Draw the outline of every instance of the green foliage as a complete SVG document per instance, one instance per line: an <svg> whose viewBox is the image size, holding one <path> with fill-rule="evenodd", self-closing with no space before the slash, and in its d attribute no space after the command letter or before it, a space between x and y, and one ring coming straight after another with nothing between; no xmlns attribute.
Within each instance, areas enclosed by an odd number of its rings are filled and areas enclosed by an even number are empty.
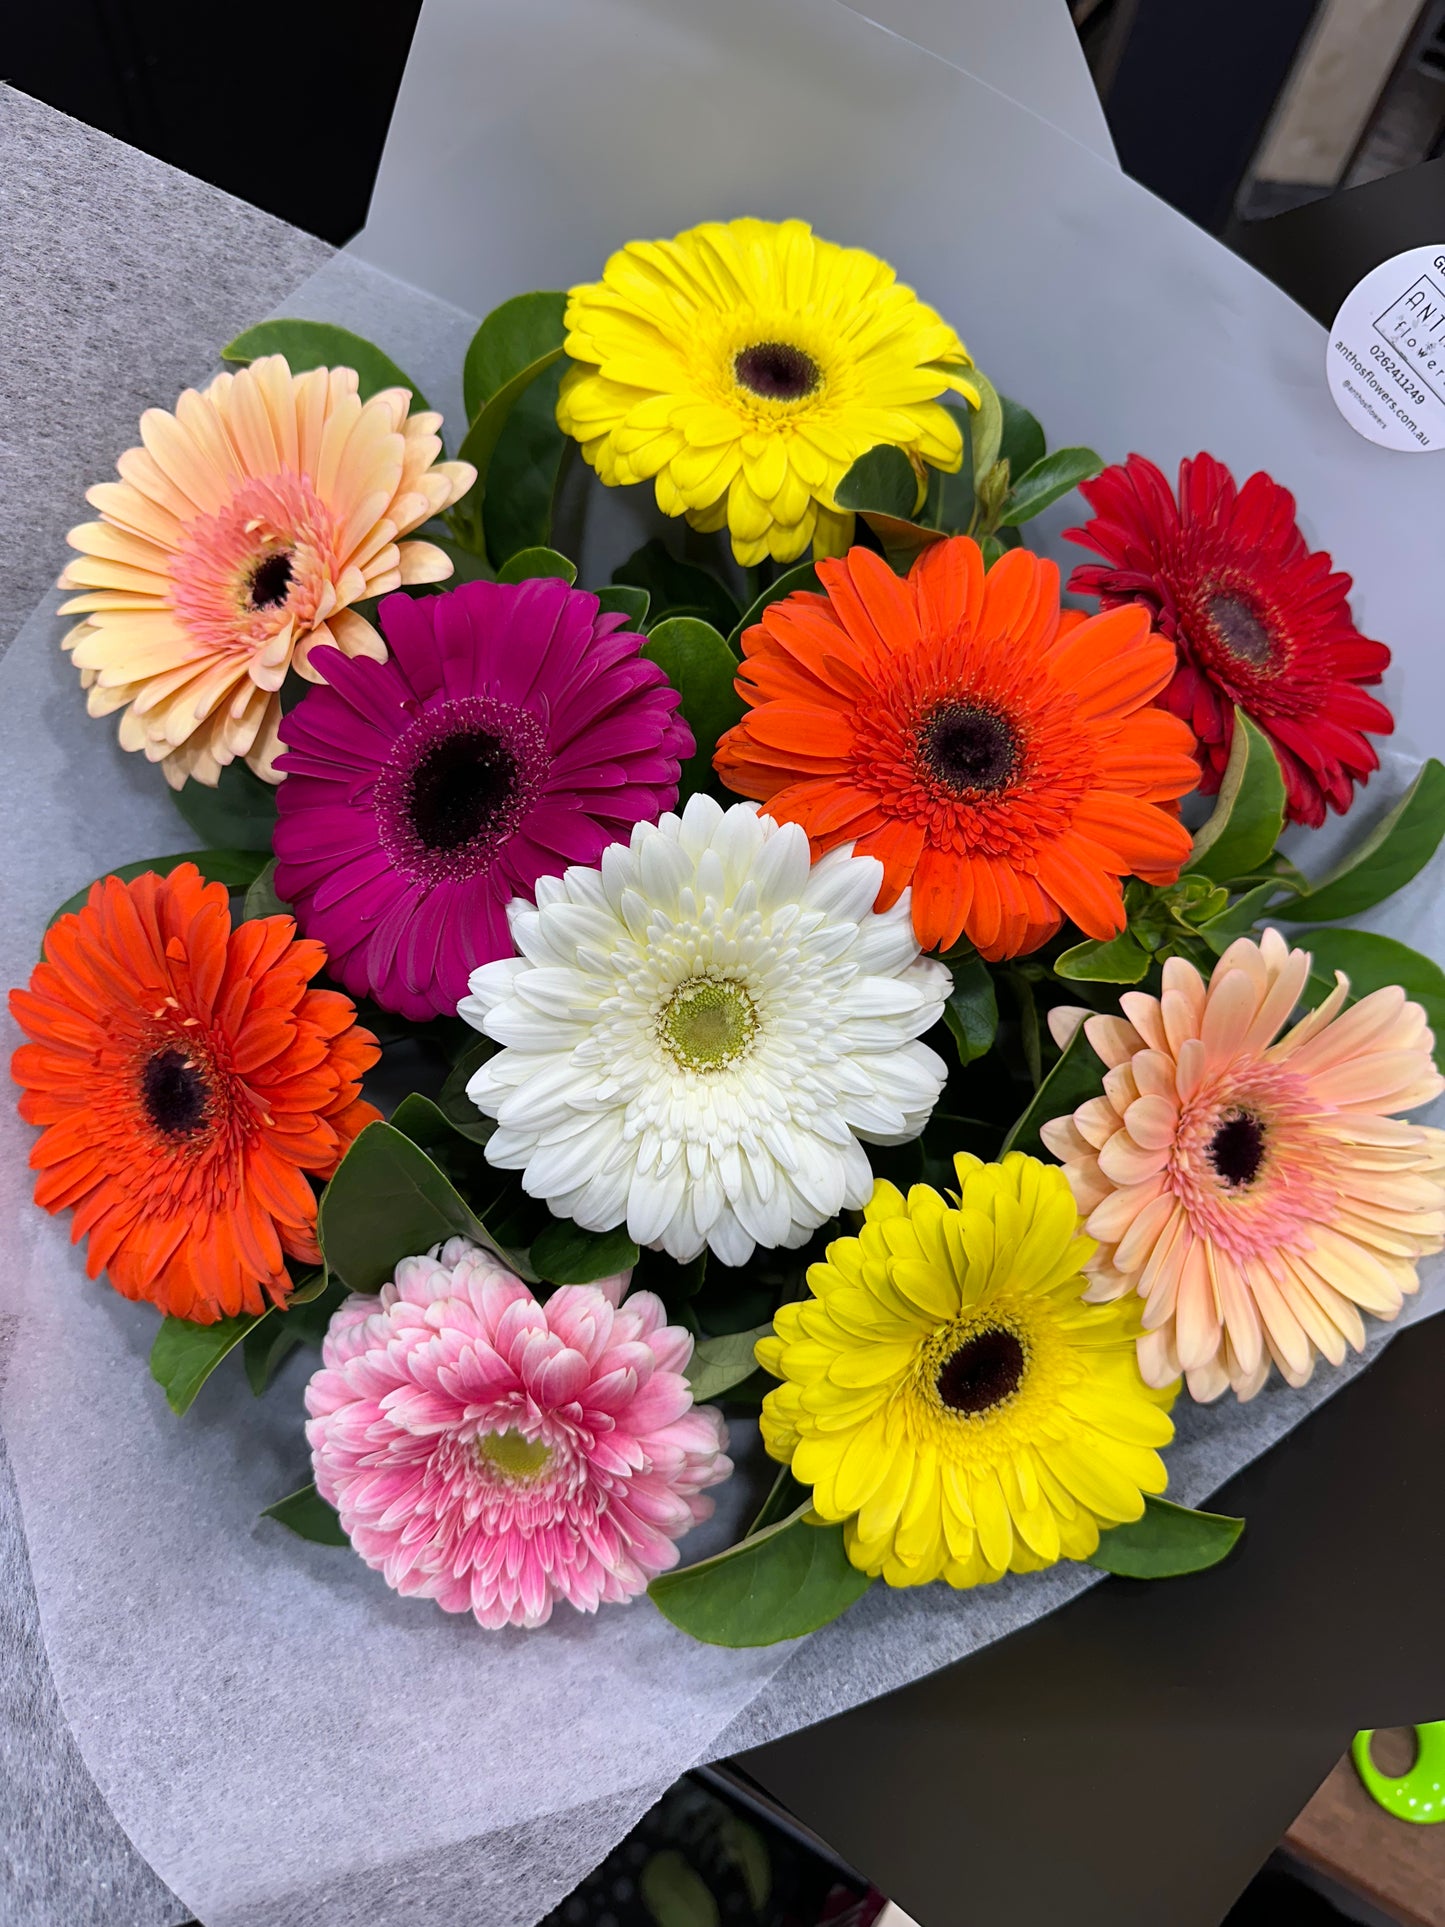
<svg viewBox="0 0 1445 1927"><path fill-rule="evenodd" d="M911 521L922 507L924 490L918 473L908 456L897 446L882 444L872 448L854 462L833 492L839 509L876 513L905 522Z"/></svg>
<svg viewBox="0 0 1445 1927"><path fill-rule="evenodd" d="M197 1324L172 1316L165 1317L157 1331L150 1357L151 1376L161 1387L174 1414L182 1415L189 1409L204 1382L232 1350L245 1339L248 1333L273 1314L265 1312L220 1320L210 1325Z"/></svg>
<svg viewBox="0 0 1445 1927"><path fill-rule="evenodd" d="M1035 1094L1031 1102L1005 1137L1002 1153L1016 1150L1047 1158L1049 1154L1043 1145L1039 1130L1043 1124L1070 1114L1082 1103L1102 1092L1105 1067L1092 1048L1081 1025Z"/></svg>
<svg viewBox="0 0 1445 1927"><path fill-rule="evenodd" d="M1358 915L1390 897L1419 873L1430 860L1445 833L1445 766L1432 757L1424 766L1404 798L1342 863L1308 890L1287 912L1293 921L1329 921Z"/></svg>
<svg viewBox="0 0 1445 1927"><path fill-rule="evenodd" d="M437 1101L438 1107L453 1129L478 1144L484 1144L496 1129L495 1120L482 1114L466 1093L466 1087L483 1063L496 1053L498 1046L490 1038L480 1035L459 1054L444 1082Z"/></svg>
<svg viewBox="0 0 1445 1927"><path fill-rule="evenodd" d="M639 1249L622 1226L606 1232L589 1232L568 1219L553 1218L530 1246L530 1263L541 1279L556 1285L579 1285L614 1276L637 1265Z"/></svg>
<svg viewBox="0 0 1445 1927"><path fill-rule="evenodd" d="M1020 404L1005 396L1001 398L1002 430L997 457L1008 461L1011 475L1021 477L1041 462L1046 452L1046 441L1043 429L1031 412Z"/></svg>
<svg viewBox="0 0 1445 1927"><path fill-rule="evenodd" d="M995 466L1003 454L1002 441L1005 423L1004 402L991 382L975 368L969 372L968 379L978 389L980 400L977 410L954 402L944 404L955 420L966 414L968 428L967 447L971 457L971 473L975 488ZM945 523L946 527L966 527L966 524Z"/></svg>
<svg viewBox="0 0 1445 1927"><path fill-rule="evenodd" d="M612 584L646 590L650 599L648 619L653 626L677 616L695 617L710 624L726 637L735 629L741 612L735 599L714 574L676 559L660 539L652 539L613 571Z"/></svg>
<svg viewBox="0 0 1445 1927"><path fill-rule="evenodd" d="M999 523L1016 526L1035 517L1077 487L1079 483L1090 479L1102 472L1105 463L1092 449L1068 446L1043 456L1014 478L996 516Z"/></svg>
<svg viewBox="0 0 1445 1927"><path fill-rule="evenodd" d="M821 586L812 563L803 563L787 570L757 596L727 637L728 647L736 656L741 653L742 637L745 631L759 622L765 610L770 604L798 591L821 592Z"/></svg>
<svg viewBox="0 0 1445 1927"><path fill-rule="evenodd" d="M262 1510L262 1516L274 1519L302 1538L325 1546L341 1546L349 1543L335 1511L318 1493L313 1482Z"/></svg>
<svg viewBox="0 0 1445 1927"><path fill-rule="evenodd" d="M263 322L242 332L221 350L223 360L245 364L263 356L284 354L293 375L319 367L348 367L357 371L361 400L390 388L405 388L411 391L410 412L427 411L429 405L414 381L374 344L344 328L332 324L296 319L276 319Z"/></svg>
<svg viewBox="0 0 1445 1927"><path fill-rule="evenodd" d="M458 1234L509 1258L437 1164L396 1125L373 1121L356 1138L322 1195L318 1219L318 1236L330 1276L339 1278L355 1292L376 1293L391 1277L398 1262Z"/></svg>
<svg viewBox="0 0 1445 1927"><path fill-rule="evenodd" d="M974 955L947 961L954 984L944 1008L944 1020L954 1040L960 1064L967 1065L988 1052L994 1044L998 1027L998 1010L993 976L981 959Z"/></svg>
<svg viewBox="0 0 1445 1927"><path fill-rule="evenodd" d="M1111 1573L1141 1579L1160 1579L1203 1571L1221 1562L1230 1553L1244 1530L1244 1519L1189 1509L1152 1496L1145 1499L1145 1511L1140 1520L1102 1531L1099 1548L1087 1563Z"/></svg>
<svg viewBox="0 0 1445 1927"><path fill-rule="evenodd" d="M630 630L641 631L645 627L652 599L646 589L622 584L611 584L592 592L596 595L601 613L619 613L623 615Z"/></svg>
<svg viewBox="0 0 1445 1927"><path fill-rule="evenodd" d="M225 883L229 889L243 889L249 887L265 865L264 855L247 849L202 849L142 860L119 866L106 873L126 883L152 871L164 877L184 863L194 863L205 880ZM64 901L49 918L48 929L62 916L76 912L86 905L93 882Z"/></svg>
<svg viewBox="0 0 1445 1927"><path fill-rule="evenodd" d="M669 1847L654 1853L645 1863L639 1876L639 1893L656 1927L718 1927L721 1917L717 1903L705 1881L678 1849Z"/></svg>
<svg viewBox="0 0 1445 1927"><path fill-rule="evenodd" d="M806 1508L712 1558L656 1578L648 1593L667 1619L701 1642L735 1648L764 1646L812 1632L836 1618L866 1592L871 1580L847 1561L842 1525L810 1525Z"/></svg>
<svg viewBox="0 0 1445 1927"><path fill-rule="evenodd" d="M565 334L564 319L567 297L562 291L537 291L520 295L501 304L482 321L468 346L463 369L463 399L469 423L474 421L488 403L517 375L553 351L561 352Z"/></svg>
<svg viewBox="0 0 1445 1927"><path fill-rule="evenodd" d="M962 444L962 457L959 469L951 473L935 469L929 472L927 496L922 514L926 524L946 533L966 532L973 526L977 505L977 481L974 459L976 412L966 405L946 405L945 411L959 428Z"/></svg>
<svg viewBox="0 0 1445 1927"><path fill-rule="evenodd" d="M470 426L459 450L459 457L477 468L477 480L469 492L450 512L453 526L468 538L468 547L483 548L482 534L486 526L486 503L493 459L517 404L537 380L560 360L562 353L560 343L517 371L488 398Z"/></svg>
<svg viewBox="0 0 1445 1927"><path fill-rule="evenodd" d="M793 1476L790 1466L783 1465L778 1468L775 1480L756 1517L748 1529L747 1537L754 1537L770 1526L783 1522L810 1503L810 1491Z"/></svg>
<svg viewBox="0 0 1445 1927"><path fill-rule="evenodd" d="M472 581L491 581L496 579L495 573L485 556L439 529L435 523L428 523L421 532L427 540L444 552L452 563L452 575L439 586L450 589Z"/></svg>
<svg viewBox="0 0 1445 1927"><path fill-rule="evenodd" d="M278 915L292 915L290 905L280 899L275 890L275 861L271 860L259 871L247 889L239 921L248 921Z"/></svg>
<svg viewBox="0 0 1445 1927"><path fill-rule="evenodd" d="M706 621L690 617L671 617L651 629L643 650L644 656L660 666L682 698L681 710L697 742L694 754L681 765L679 809L693 793L712 787L712 759L719 738L742 718L744 705L734 686L739 664L721 633Z"/></svg>
<svg viewBox="0 0 1445 1927"><path fill-rule="evenodd" d="M253 1395L262 1396L279 1366L292 1351L303 1345L320 1346L332 1316L347 1296L340 1283L328 1283L323 1272L317 1272L312 1291L294 1293L285 1310L276 1309L255 1324L242 1341L243 1364Z"/></svg>
<svg viewBox="0 0 1445 1927"><path fill-rule="evenodd" d="M276 789L255 776L239 759L223 767L217 786L211 787L192 780L170 795L175 807L204 844L216 849L271 852L276 816Z"/></svg>
<svg viewBox="0 0 1445 1927"><path fill-rule="evenodd" d="M1232 748L1212 815L1195 836L1188 868L1220 881L1246 877L1269 863L1283 828L1285 789L1275 752L1265 736L1242 711L1236 710Z"/></svg>
<svg viewBox="0 0 1445 1927"><path fill-rule="evenodd" d="M557 492L570 442L558 423L556 413L564 365L560 360L549 368L519 396L499 438L489 470L485 537L489 559L505 573L504 567L516 554L543 546L550 541ZM532 573L560 573L533 569Z"/></svg>
<svg viewBox="0 0 1445 1927"><path fill-rule="evenodd" d="M1301 1000L1314 1009L1335 988L1335 971L1342 971L1349 978L1351 1003L1382 987L1399 984L1408 997L1422 1006L1435 1039L1434 1055L1437 1067L1445 1071L1445 973L1432 959L1391 938L1365 931L1338 929L1322 929L1301 934L1299 941L1312 955L1311 974Z"/></svg>
<svg viewBox="0 0 1445 1927"><path fill-rule="evenodd" d="M576 581L577 569L575 564L557 551L545 546L535 546L515 552L499 570L497 579L504 583L515 584L527 579L542 578L560 579L570 585Z"/></svg>
<svg viewBox="0 0 1445 1927"><path fill-rule="evenodd" d="M1148 972L1151 960L1150 953L1131 930L1127 929L1117 937L1106 942L1087 940L1062 953L1054 963L1055 974L1066 980L1134 984L1140 982Z"/></svg>
<svg viewBox="0 0 1445 1927"><path fill-rule="evenodd" d="M757 1369L755 1347L758 1340L771 1334L772 1326L770 1322L749 1330L702 1340L697 1343L686 1372L696 1402L704 1403L720 1396L752 1376Z"/></svg>

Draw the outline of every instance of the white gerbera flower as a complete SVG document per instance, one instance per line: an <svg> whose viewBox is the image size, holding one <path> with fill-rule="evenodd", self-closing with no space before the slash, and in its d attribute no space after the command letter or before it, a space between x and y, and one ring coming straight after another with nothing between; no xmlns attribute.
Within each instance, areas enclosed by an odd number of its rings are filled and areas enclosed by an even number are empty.
<svg viewBox="0 0 1445 1927"><path fill-rule="evenodd" d="M947 1068L917 1037L939 1018L951 981L945 966L919 955L907 893L885 914L873 912L883 866L840 847L812 866L802 828L778 825L747 802L728 808L702 795L604 852L599 870L576 867L537 882L537 907L514 901L508 914L520 957L485 964L473 973L459 1013L503 1046L467 1085L470 1098L499 1124L486 1149L493 1165L522 1171L525 1190L591 1231L626 1223L630 1237L687 1261L708 1245L723 1263L741 1265L756 1247L797 1246L839 1209L866 1204L874 1181L859 1138L890 1145L918 1136L942 1090Z"/></svg>

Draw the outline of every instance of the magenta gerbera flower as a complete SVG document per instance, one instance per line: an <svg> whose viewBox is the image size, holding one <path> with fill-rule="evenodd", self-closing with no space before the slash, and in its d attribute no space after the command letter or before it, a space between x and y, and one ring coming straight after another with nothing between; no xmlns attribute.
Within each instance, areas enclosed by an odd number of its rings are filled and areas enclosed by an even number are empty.
<svg viewBox="0 0 1445 1927"><path fill-rule="evenodd" d="M693 739L662 669L642 658L643 639L617 614L602 614L596 597L540 577L514 585L475 583L429 598L388 597L378 611L391 654L385 662L318 649L314 660L327 682L311 689L282 723L276 887L306 934L326 944L332 973L350 990L415 1020L455 1010L473 968L512 953L505 905L571 864L594 865L604 849L676 803L680 762L693 753Z"/></svg>
<svg viewBox="0 0 1445 1927"><path fill-rule="evenodd" d="M318 1491L337 1511L355 1550L399 1592L435 1599L447 1612L471 1611L484 1628L541 1625L561 1598L583 1612L632 1598L679 1559L675 1541L713 1510L704 1490L730 1474L725 1423L713 1407L694 1407L685 1371L693 1345L687 1330L667 1325L662 1301L643 1291L621 1301L628 1277L556 1290L544 1305L491 1254L458 1237L434 1255L404 1259L378 1298L353 1297L333 1316L319 1368L307 1387L308 1435Z"/></svg>

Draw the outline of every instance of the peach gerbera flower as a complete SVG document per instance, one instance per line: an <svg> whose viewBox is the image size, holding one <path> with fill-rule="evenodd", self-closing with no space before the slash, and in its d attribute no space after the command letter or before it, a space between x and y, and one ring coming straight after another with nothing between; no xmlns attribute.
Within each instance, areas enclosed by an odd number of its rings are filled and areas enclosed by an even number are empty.
<svg viewBox="0 0 1445 1927"><path fill-rule="evenodd" d="M309 985L326 960L321 944L296 938L291 917L256 918L233 929L225 886L203 883L194 864L181 864L166 879L150 872L128 883L111 875L92 886L86 907L55 922L27 989L10 992L11 1013L28 1038L11 1060L24 1119L43 1128L29 1160L38 1173L35 1202L53 1213L74 1208L73 1241L88 1238L88 1275L105 1270L120 1293L199 1324L285 1302L293 1286L284 1258L317 1264L316 1197L308 1178L328 1178L357 1133L380 1113L360 1096L360 1079L380 1053L347 996Z"/></svg>
<svg viewBox="0 0 1445 1927"><path fill-rule="evenodd" d="M1417 1286L1416 1261L1445 1244L1445 1132L1392 1116L1436 1098L1445 1085L1435 1068L1425 1012L1398 987L1380 988L1347 1010L1345 976L1322 1004L1280 1037L1306 985L1310 958L1269 929L1259 942L1240 938L1218 960L1207 988L1195 967L1178 957L1165 962L1161 998L1133 991L1120 998L1124 1015L1087 1018L1087 1039L1109 1067L1104 1094L1043 1128L1044 1143L1063 1163L1089 1232L1102 1246L1090 1267L1096 1300L1137 1292L1145 1301L1139 1360L1148 1383L1165 1385L1183 1370L1193 1397L1209 1401L1231 1386L1242 1400L1255 1395L1275 1364L1290 1385L1307 1383L1319 1354L1337 1364L1366 1341L1362 1310L1392 1320Z"/></svg>
<svg viewBox="0 0 1445 1927"><path fill-rule="evenodd" d="M1174 880L1191 844L1170 805L1198 781L1191 733L1179 719L1151 706L1174 672L1175 650L1136 608L1081 619L1060 611L1058 568L1020 549L1003 556L986 574L979 546L962 535L930 546L901 581L875 553L859 548L816 567L827 594L796 593L770 605L742 640L746 659L737 687L753 712L722 739L714 762L731 789L764 803L772 818L800 823L819 852L846 842L885 865L880 912L911 885L914 928L924 950L951 946L965 933L985 957L997 959L1033 951L1070 919L1091 937L1107 940L1125 927L1121 879L1131 873L1160 884Z"/></svg>
<svg viewBox="0 0 1445 1927"><path fill-rule="evenodd" d="M192 778L214 786L223 766L242 756L257 774L275 783L280 686L291 666L311 681L322 680L308 658L318 643L385 660L381 638L351 605L403 585L444 579L451 562L433 543L398 539L459 499L476 478L470 463L440 462L439 414L408 411L411 395L397 388L360 400L355 370L320 368L295 376L278 354L181 395L174 414L151 408L141 418L142 445L118 459L119 482L100 483L86 493L102 519L73 528L67 540L82 553L63 570L58 586L77 591L61 610L84 617L63 639L81 673L93 716L121 710L120 742L160 763L172 788Z"/></svg>

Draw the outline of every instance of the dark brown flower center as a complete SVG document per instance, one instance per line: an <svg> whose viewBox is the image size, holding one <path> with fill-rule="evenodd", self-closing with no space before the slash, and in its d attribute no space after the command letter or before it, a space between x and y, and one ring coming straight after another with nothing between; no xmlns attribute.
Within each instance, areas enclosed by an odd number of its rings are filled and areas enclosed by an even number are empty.
<svg viewBox="0 0 1445 1927"><path fill-rule="evenodd" d="M1245 1188L1256 1180L1264 1162L1266 1147L1266 1133L1263 1121L1254 1113L1240 1110L1229 1113L1221 1120L1208 1144L1208 1155L1219 1177L1232 1189Z"/></svg>
<svg viewBox="0 0 1445 1927"><path fill-rule="evenodd" d="M1018 764L1018 743L1010 722L1001 712L979 705L947 701L930 712L920 728L917 740L923 762L941 783L958 793L995 790L1005 787L1013 778Z"/></svg>
<svg viewBox="0 0 1445 1927"><path fill-rule="evenodd" d="M458 732L433 744L412 773L408 812L417 837L431 851L455 850L494 825L512 800L517 778L517 763L509 747L496 735L482 728Z"/></svg>
<svg viewBox="0 0 1445 1927"><path fill-rule="evenodd" d="M972 1335L944 1361L937 1374L936 1388L943 1405L965 1416L979 1415L1006 1401L1018 1390L1023 1378L1027 1356L1017 1334L1004 1328L993 1328Z"/></svg>
<svg viewBox="0 0 1445 1927"><path fill-rule="evenodd" d="M293 574L291 554L286 551L274 551L263 556L252 572L248 586L248 596L252 609L258 611L278 606L285 602L292 584Z"/></svg>
<svg viewBox="0 0 1445 1927"><path fill-rule="evenodd" d="M1211 596L1206 606L1218 641L1231 656L1253 667L1260 668L1270 664L1274 655L1274 642L1268 626L1255 609L1239 597L1228 593Z"/></svg>
<svg viewBox="0 0 1445 1927"><path fill-rule="evenodd" d="M152 1054L141 1072L141 1099L148 1117L159 1130L170 1136L188 1136L203 1127L207 1117L209 1093L205 1077L199 1066L180 1049L170 1045Z"/></svg>
<svg viewBox="0 0 1445 1927"><path fill-rule="evenodd" d="M779 401L797 401L811 394L819 385L821 371L809 355L789 344L769 340L740 351L734 361L734 376L739 383L762 398Z"/></svg>

